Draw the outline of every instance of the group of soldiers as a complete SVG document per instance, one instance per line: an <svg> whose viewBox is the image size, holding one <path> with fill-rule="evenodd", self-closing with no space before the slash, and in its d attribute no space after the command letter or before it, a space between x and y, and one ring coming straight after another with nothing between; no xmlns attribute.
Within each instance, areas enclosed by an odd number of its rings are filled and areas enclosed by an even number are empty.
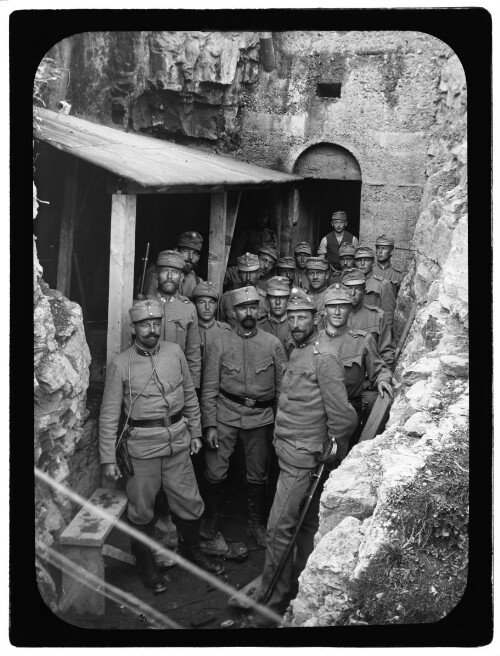
<svg viewBox="0 0 500 656"><path fill-rule="evenodd" d="M256 253L246 252L237 258L237 266L227 268L224 283L227 291L220 296L211 282L202 280L193 272L204 242L200 233L187 231L179 237L177 249L160 252L155 265L147 273L143 293L129 310L133 345L118 356L108 367L99 423L100 451L105 476L114 481L125 475L129 522L137 529L151 536L155 521L155 499L163 487L178 534L180 553L201 567L217 575L224 569L220 561L203 553L199 539L211 539L222 528L225 487L231 456L239 439L245 455L248 536L266 550L260 597L264 596L296 526L302 502L318 463L326 461L328 472L336 468L359 439L364 421L378 394L392 396L391 384L395 350L392 331L396 298L403 274L390 264L395 242L384 234L375 241L375 252L346 230L347 218L345 211L332 214L332 230L321 242L315 257L308 243L297 243L293 257L279 257L274 241L261 243ZM282 615L297 590L299 576L313 548L313 539L317 530L322 480L307 510L293 549L267 601L268 607ZM156 594L166 590L166 583L156 566L152 552L137 540L132 544L143 583ZM115 456L117 438L127 446L131 467L123 474ZM203 475L196 478L191 455L204 454ZM279 477L271 486L269 472L273 461L279 468ZM269 620L262 617L255 625L264 627Z"/></svg>

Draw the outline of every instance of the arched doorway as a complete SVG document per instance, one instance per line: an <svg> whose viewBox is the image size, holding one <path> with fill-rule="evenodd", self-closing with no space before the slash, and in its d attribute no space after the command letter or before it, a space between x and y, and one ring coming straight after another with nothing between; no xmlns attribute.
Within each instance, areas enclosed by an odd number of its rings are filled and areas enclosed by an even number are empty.
<svg viewBox="0 0 500 656"><path fill-rule="evenodd" d="M329 143L321 143L310 147L299 156L293 168L293 173L300 175L306 180L301 184L300 197L300 217L296 235L296 241L309 241L315 252L321 238L331 230L330 221L333 211L346 210L348 217L348 230L359 238L361 186L361 171L358 161L348 150L338 145Z"/></svg>

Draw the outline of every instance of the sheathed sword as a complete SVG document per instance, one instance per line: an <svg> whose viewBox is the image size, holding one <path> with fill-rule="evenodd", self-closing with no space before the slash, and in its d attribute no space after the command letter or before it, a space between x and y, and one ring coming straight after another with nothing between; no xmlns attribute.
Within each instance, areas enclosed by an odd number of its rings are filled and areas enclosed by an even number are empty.
<svg viewBox="0 0 500 656"><path fill-rule="evenodd" d="M310 473L311 481L305 496L301 504L302 508L296 525L293 533L284 551L270 583L260 603L267 604L276 585L280 577L289 555L296 541L308 509L324 471L326 463L332 452L334 443L334 437L328 445L323 455L317 459L321 461L316 468Z"/></svg>
<svg viewBox="0 0 500 656"><path fill-rule="evenodd" d="M146 251L145 255L142 259L144 263L143 265L143 269L141 281L140 291L141 297L143 294L143 292L145 281L146 272L149 254L150 245L149 241L146 246Z"/></svg>

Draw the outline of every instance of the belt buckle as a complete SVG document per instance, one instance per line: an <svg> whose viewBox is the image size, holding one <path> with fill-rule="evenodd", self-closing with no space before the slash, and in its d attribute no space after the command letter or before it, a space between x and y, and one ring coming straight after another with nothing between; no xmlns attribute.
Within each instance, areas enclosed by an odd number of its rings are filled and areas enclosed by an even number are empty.
<svg viewBox="0 0 500 656"><path fill-rule="evenodd" d="M257 401L254 399L252 399L245 396L244 405L249 408L254 408Z"/></svg>
<svg viewBox="0 0 500 656"><path fill-rule="evenodd" d="M164 426L166 427L170 427L172 423L171 418L166 415L164 417Z"/></svg>

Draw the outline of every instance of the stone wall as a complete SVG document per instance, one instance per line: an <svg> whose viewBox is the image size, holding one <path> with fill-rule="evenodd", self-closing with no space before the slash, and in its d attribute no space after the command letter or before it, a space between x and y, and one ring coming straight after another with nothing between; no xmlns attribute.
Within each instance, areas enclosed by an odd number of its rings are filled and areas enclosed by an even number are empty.
<svg viewBox="0 0 500 656"><path fill-rule="evenodd" d="M37 257L35 239L33 245L34 271L34 453L35 466L55 479L87 498L100 483L100 469L98 457L96 423L88 417L89 413L86 407L86 393L89 377L90 354L85 339L81 308L57 291L48 288L42 277L43 272ZM52 491L48 486L37 482L35 488L35 544L53 545L75 513L77 507L65 497ZM44 600L54 611L56 602L56 588L50 567L37 558L36 562L39 587ZM33 207L35 217L37 211L36 190L34 186Z"/></svg>
<svg viewBox="0 0 500 656"><path fill-rule="evenodd" d="M320 529L316 539L316 547L300 579L299 596L292 602L291 617L296 626L433 622L447 615L460 600L466 583L468 502L468 355L466 94L465 77L459 61L454 55L447 59L441 74L434 130L427 153L426 176L421 211L412 244L416 254L399 296L405 299L398 311L407 311L414 298L419 303L416 318L395 374L396 397L385 433L373 440L357 445L328 481L321 499Z"/></svg>
<svg viewBox="0 0 500 656"><path fill-rule="evenodd" d="M259 34L254 32L157 32L98 32L78 34L56 45L49 55L71 71L69 86L51 90L47 103L53 107L58 94L71 101L73 115L185 143L191 143L213 151L229 152L241 159L278 170L292 171L301 153L317 143L335 144L348 150L358 161L362 177L360 237L369 244L383 231L393 234L400 249L395 251L394 264L407 267L411 239L419 212L430 135L434 125L440 72L451 51L442 41L423 33L390 31L370 32L277 32L273 34L276 68L268 73L260 62ZM339 98L318 97L315 86L324 81L342 85Z"/></svg>

